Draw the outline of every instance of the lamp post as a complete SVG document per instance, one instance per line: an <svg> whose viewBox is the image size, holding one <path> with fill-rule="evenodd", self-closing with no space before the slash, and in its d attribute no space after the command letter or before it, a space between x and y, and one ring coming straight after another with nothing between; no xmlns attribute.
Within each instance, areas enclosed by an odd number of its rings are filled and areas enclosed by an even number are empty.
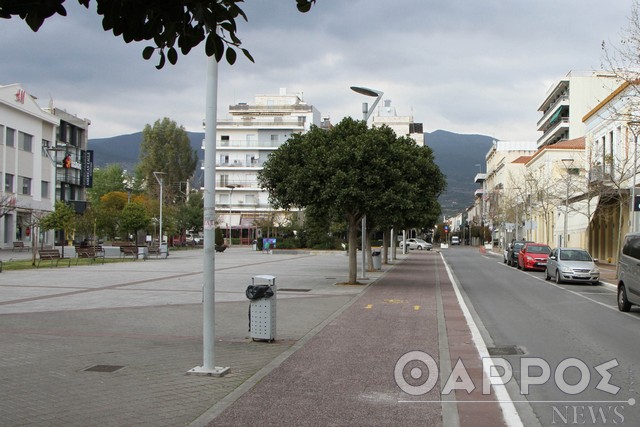
<svg viewBox="0 0 640 427"><path fill-rule="evenodd" d="M159 236L158 243L160 247L163 241L162 235L163 229L162 230L163 220L163 178L164 172L153 172L153 174L160 186L160 190L159 197L160 201L159 220Z"/></svg>
<svg viewBox="0 0 640 427"><path fill-rule="evenodd" d="M566 158L561 160L565 168L567 175L565 207L564 218L563 239L562 243L559 247L566 247L567 245L568 218L569 196L569 189L570 177L569 168L573 163L575 159Z"/></svg>
<svg viewBox="0 0 640 427"><path fill-rule="evenodd" d="M372 89L364 87L350 86L351 90L362 95L373 97L377 97L370 109L368 107L368 103L364 102L362 105L363 119L366 123L377 105L381 99L383 95L382 91ZM362 247L362 279L366 279L366 251L365 253L366 245L366 215L363 215L361 223L362 233L361 245ZM406 245L407 244L403 244L403 252Z"/></svg>

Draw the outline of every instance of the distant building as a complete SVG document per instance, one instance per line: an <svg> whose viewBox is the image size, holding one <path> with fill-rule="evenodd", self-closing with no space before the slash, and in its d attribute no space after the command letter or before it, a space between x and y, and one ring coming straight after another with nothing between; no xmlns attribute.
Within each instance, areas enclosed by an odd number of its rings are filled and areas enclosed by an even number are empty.
<svg viewBox="0 0 640 427"><path fill-rule="evenodd" d="M35 226L39 218L52 211L56 199L72 202L78 212L84 211L86 200L85 187L91 183L92 169L91 156L87 154L87 133L89 121L72 116L56 108L43 109L36 103L36 98L29 94L18 84L0 86L0 175L3 185L0 194L0 247L12 247L13 241L21 241L30 244L34 241L34 233L39 233L39 242L46 245L54 245L53 233L40 233Z"/></svg>
<svg viewBox="0 0 640 427"><path fill-rule="evenodd" d="M425 139L423 131L423 124L414 122L413 116L401 116L397 115L395 107L391 106L391 100L383 100L383 106L377 108L372 117L372 125L377 126L386 125L392 129L396 134L399 137L407 136L411 138L420 146L425 146Z"/></svg>
<svg viewBox="0 0 640 427"><path fill-rule="evenodd" d="M581 118L610 94L621 82L615 75L602 71L580 72L572 71L548 90L544 100L537 109L543 114L537 124L538 131L543 132L537 143L538 147L555 144L559 141L578 138L585 135L585 126Z"/></svg>
<svg viewBox="0 0 640 427"><path fill-rule="evenodd" d="M294 134L307 132L312 125L323 126L331 126L328 121L321 123L320 112L314 107L304 102L302 95L288 93L283 87L276 95L256 95L253 105L243 102L229 106L229 118L217 121L216 160L216 214L220 222L219 226L234 237L241 236L245 244L257 237L251 234L256 222L264 220L277 224L286 213L273 211L268 200L268 194L258 187L257 176L268 156Z"/></svg>

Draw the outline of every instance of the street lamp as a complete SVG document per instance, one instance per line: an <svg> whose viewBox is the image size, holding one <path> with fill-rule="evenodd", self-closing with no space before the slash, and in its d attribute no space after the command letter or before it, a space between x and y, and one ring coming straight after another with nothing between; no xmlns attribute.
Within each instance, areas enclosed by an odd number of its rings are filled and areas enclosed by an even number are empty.
<svg viewBox="0 0 640 427"><path fill-rule="evenodd" d="M159 197L160 201L159 222L159 237L158 241L159 247L161 246L163 241L162 237L163 213L163 176L167 173L161 172L153 172L153 174L160 186L160 190Z"/></svg>
<svg viewBox="0 0 640 427"><path fill-rule="evenodd" d="M569 188L570 176L569 169L573 163L574 159L567 158L565 159L561 159L567 173L566 193L565 206L564 220L563 239L561 247L567 247L567 241L568 219L569 195Z"/></svg>
<svg viewBox="0 0 640 427"><path fill-rule="evenodd" d="M368 107L368 103L364 102L362 105L363 119L366 123L377 105L383 96L383 92L381 91L364 87L350 86L351 90L362 95L373 97L377 97L370 109ZM366 215L363 215L361 223L362 233L361 245L362 247L362 279L366 279ZM407 244L403 244L403 252L406 245Z"/></svg>

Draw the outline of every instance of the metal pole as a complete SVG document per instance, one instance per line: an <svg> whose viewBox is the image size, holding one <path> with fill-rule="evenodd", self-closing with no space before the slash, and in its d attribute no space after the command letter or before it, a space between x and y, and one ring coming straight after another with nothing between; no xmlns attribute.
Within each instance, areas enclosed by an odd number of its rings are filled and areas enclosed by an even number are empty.
<svg viewBox="0 0 640 427"><path fill-rule="evenodd" d="M159 246L162 245L163 241L163 236L162 232L163 226L163 177L161 177L160 180L160 206L159 227Z"/></svg>
<svg viewBox="0 0 640 427"><path fill-rule="evenodd" d="M213 55L207 59L206 108L205 125L204 192L204 207L203 224L204 232L203 289L203 365L192 369L187 373L214 376L222 376L229 371L229 367L216 367L214 361L215 323L215 178L216 170L215 161L216 149L217 98L218 64Z"/></svg>
<svg viewBox="0 0 640 427"><path fill-rule="evenodd" d="M632 183L632 196L631 203L632 207L631 214L631 232L636 232L636 204L635 200L636 196L636 185L637 163L637 152L638 138L636 132L634 132L634 167Z"/></svg>

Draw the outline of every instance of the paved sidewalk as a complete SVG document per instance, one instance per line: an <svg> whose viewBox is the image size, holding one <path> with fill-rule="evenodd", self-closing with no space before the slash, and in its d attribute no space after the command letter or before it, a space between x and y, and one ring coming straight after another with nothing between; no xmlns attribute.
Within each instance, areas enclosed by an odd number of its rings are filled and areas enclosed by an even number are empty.
<svg viewBox="0 0 640 427"><path fill-rule="evenodd" d="M342 254L333 255L295 254L269 255L233 247L216 257L216 366L229 366L232 372L221 378L185 375L188 370L202 364L202 250L172 252L169 258L113 264L1 272L0 279L0 426L252 425L317 425L501 425L501 409L490 396L459 394L439 397L444 376L460 356L474 381L481 382L480 360L439 254L432 252L413 252L393 265L384 265L382 272L369 273L369 286L336 286L347 277L347 258ZM243 294L252 276L268 273L277 277L277 335L274 343L252 342L247 331L249 303ZM409 355L416 350L430 355L443 371L432 391L414 396L405 392L423 383L428 371ZM485 403L461 403L466 400L489 400ZM394 373L399 360L400 374Z"/></svg>

